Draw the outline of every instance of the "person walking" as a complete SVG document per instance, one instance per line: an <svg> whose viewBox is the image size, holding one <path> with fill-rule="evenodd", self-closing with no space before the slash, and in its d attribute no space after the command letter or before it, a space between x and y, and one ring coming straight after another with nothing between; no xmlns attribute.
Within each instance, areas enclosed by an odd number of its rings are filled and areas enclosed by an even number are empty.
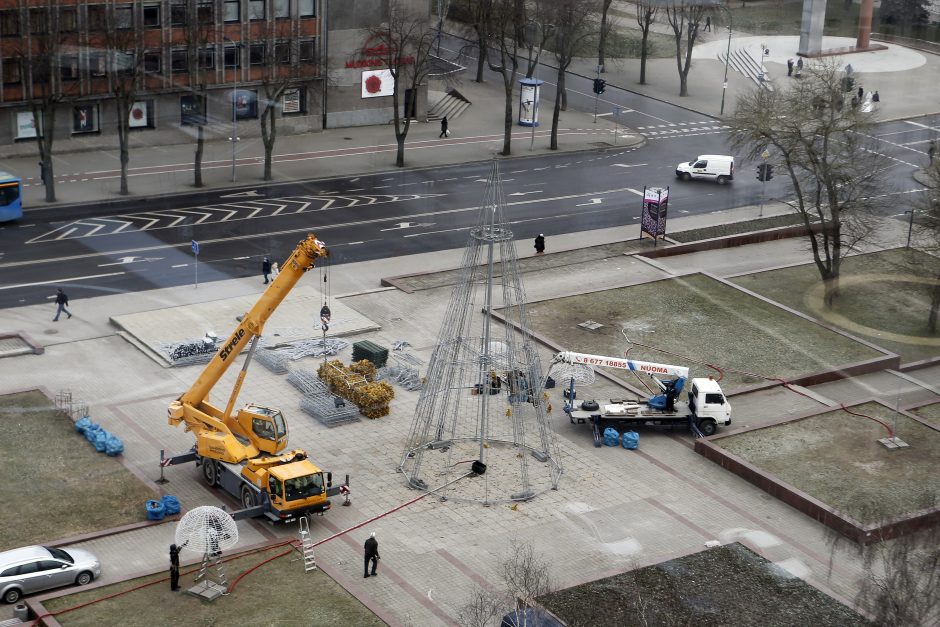
<svg viewBox="0 0 940 627"><path fill-rule="evenodd" d="M929 159L929 163L932 164L937 150L936 140L931 140L927 150L927 154Z"/></svg>
<svg viewBox="0 0 940 627"><path fill-rule="evenodd" d="M787 62L788 72L788 77L792 76L793 71L794 67L794 62L792 58L788 58Z"/></svg>
<svg viewBox="0 0 940 627"><path fill-rule="evenodd" d="M439 138L449 136L449 128L448 121L446 116L444 116L441 121L441 130Z"/></svg>
<svg viewBox="0 0 940 627"><path fill-rule="evenodd" d="M43 161L39 161L38 164L40 171L40 180L42 185L45 185L45 165Z"/></svg>
<svg viewBox="0 0 940 627"><path fill-rule="evenodd" d="M872 96L872 102L874 103L878 103L880 102L880 98L879 94L877 90L875 90Z"/></svg>
<svg viewBox="0 0 940 627"><path fill-rule="evenodd" d="M534 240L534 247L536 251L536 254L543 254L545 249L545 242L544 235L540 233Z"/></svg>
<svg viewBox="0 0 940 627"><path fill-rule="evenodd" d="M277 262L273 262L271 272L271 279L272 281L278 277L279 273L279 266Z"/></svg>
<svg viewBox="0 0 940 627"><path fill-rule="evenodd" d="M863 88L860 84L857 91L857 96L859 101L862 101L864 97L864 90Z"/></svg>
<svg viewBox="0 0 940 627"><path fill-rule="evenodd" d="M711 30L711 20L710 16L706 16L705 26L704 31L706 31L710 32Z"/></svg>
<svg viewBox="0 0 940 627"><path fill-rule="evenodd" d="M262 271L264 279L264 284L269 284L269 276L272 271L272 267L271 263L268 258L264 256L262 264Z"/></svg>
<svg viewBox="0 0 940 627"><path fill-rule="evenodd" d="M55 302L57 306L57 310L53 321L58 321L62 312L66 313L69 319L73 316L66 308L69 304L69 300L67 296L60 287L57 291Z"/></svg>
<svg viewBox="0 0 940 627"><path fill-rule="evenodd" d="M171 544L169 549L170 563L170 579L171 591L179 591L179 554L180 548L175 544Z"/></svg>
<svg viewBox="0 0 940 627"><path fill-rule="evenodd" d="M376 571L377 563L380 558L378 550L378 543L375 537L375 532L372 532L369 538L365 541L364 548L364 578L370 577L369 566L371 560L371 575L376 577L377 573Z"/></svg>

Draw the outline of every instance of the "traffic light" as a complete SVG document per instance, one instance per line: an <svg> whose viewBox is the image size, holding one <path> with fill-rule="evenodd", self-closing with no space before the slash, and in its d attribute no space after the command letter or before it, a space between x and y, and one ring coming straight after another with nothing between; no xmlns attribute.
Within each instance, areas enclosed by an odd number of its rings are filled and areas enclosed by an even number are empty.
<svg viewBox="0 0 940 627"><path fill-rule="evenodd" d="M604 79L596 78L595 77L593 87L593 92L596 94L600 94L604 93L606 85L606 81Z"/></svg>
<svg viewBox="0 0 940 627"><path fill-rule="evenodd" d="M773 177L773 168L771 164L761 163L756 167L757 177L758 180L764 182L771 180Z"/></svg>

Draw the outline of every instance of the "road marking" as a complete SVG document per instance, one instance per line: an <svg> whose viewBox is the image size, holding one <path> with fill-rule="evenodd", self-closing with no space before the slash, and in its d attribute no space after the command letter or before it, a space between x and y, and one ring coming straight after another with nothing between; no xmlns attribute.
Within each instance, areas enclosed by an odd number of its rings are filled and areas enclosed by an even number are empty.
<svg viewBox="0 0 940 627"><path fill-rule="evenodd" d="M598 204L602 203L602 199L598 198L591 198L588 203L584 203L576 205L576 207L587 206Z"/></svg>
<svg viewBox="0 0 940 627"><path fill-rule="evenodd" d="M249 197L261 197L262 195L256 190L249 190L247 191L228 194L220 195L219 198Z"/></svg>
<svg viewBox="0 0 940 627"><path fill-rule="evenodd" d="M508 194L508 196L522 196L526 195L533 194L543 193L543 190L533 190L535 191L517 192L516 192Z"/></svg>
<svg viewBox="0 0 940 627"><path fill-rule="evenodd" d="M610 165L612 165L612 166L628 168L635 167L639 167L645 166L649 165L645 163L639 164L629 164L615 163Z"/></svg>
<svg viewBox="0 0 940 627"><path fill-rule="evenodd" d="M48 281L44 281L11 285L0 286L0 290L12 289L25 287L55 284L61 285L77 281L123 275L127 272L116 272L114 273L110 273L58 279Z"/></svg>
<svg viewBox="0 0 940 627"><path fill-rule="evenodd" d="M644 196L644 193L638 190L632 188L628 188L625 190L640 196Z"/></svg>

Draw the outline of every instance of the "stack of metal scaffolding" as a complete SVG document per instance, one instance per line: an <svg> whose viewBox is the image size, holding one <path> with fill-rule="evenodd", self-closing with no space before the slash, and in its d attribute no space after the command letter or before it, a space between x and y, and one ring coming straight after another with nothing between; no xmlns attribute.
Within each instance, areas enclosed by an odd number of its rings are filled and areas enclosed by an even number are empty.
<svg viewBox="0 0 940 627"><path fill-rule="evenodd" d="M476 226L472 229L463 257L460 279L454 289L430 361L400 467L410 487L437 493L443 498L491 503L527 500L548 489L557 489L562 472L557 443L546 411L548 403L543 396L544 381L538 354L527 326L524 293L512 233L506 226L498 163L494 161ZM470 471L469 461L479 460L488 466L485 473L440 487ZM496 311L518 326L505 325L493 318Z"/></svg>

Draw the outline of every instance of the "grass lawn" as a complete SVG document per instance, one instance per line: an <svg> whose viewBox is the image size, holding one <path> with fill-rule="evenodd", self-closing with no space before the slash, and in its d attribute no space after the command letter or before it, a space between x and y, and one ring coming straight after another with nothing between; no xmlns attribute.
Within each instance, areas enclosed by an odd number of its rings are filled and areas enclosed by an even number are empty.
<svg viewBox="0 0 940 627"><path fill-rule="evenodd" d="M940 355L940 332L929 333L927 326L931 290L940 271L940 259L917 251L902 249L894 249L850 257L843 262L840 294L831 310L825 307L820 300L822 285L816 268L812 264L736 277L733 282L782 304L829 323L850 333L900 355L904 363Z"/></svg>
<svg viewBox="0 0 940 627"><path fill-rule="evenodd" d="M940 403L934 403L932 404L922 406L910 411L914 414L922 418L928 422L940 428ZM916 370L914 374L916 375Z"/></svg>
<svg viewBox="0 0 940 627"><path fill-rule="evenodd" d="M908 443L909 449L888 450L876 441L888 436L887 429L873 421L838 410L795 421L725 437L714 443L830 506L864 523L874 523L922 509L930 504L929 495L940 494L940 476L935 472L940 465L940 433L876 402L851 407L853 412L877 418L895 427L896 436Z"/></svg>
<svg viewBox="0 0 940 627"><path fill-rule="evenodd" d="M875 357L880 353L811 322L794 316L774 305L750 296L703 275L696 274L637 285L527 304L526 310L531 330L547 337L566 350L620 357L628 344L621 333L622 328L631 341L653 346L656 350L635 346L628 354L633 359L691 366L693 378L715 373L694 360L772 377L788 378ZM721 384L726 393L764 380L757 377L728 371ZM612 369L610 373L636 385L637 380L630 372ZM576 326L589 319L605 325L595 332Z"/></svg>
<svg viewBox="0 0 940 627"><path fill-rule="evenodd" d="M206 602L184 591L192 585L194 574L180 574L181 592L170 592L168 581L144 587L120 596L56 616L61 625L94 627L117 624L114 617L120 617L121 627L149 627L153 625L229 625L380 626L385 624L355 598L321 570L304 573L302 560L292 561L299 554L292 552L262 566L241 580L233 592L212 602ZM43 603L49 612L55 612L165 578L167 572L48 600ZM284 546L242 556L225 562L226 579L230 584L244 571L285 550ZM197 565L181 571L199 570Z"/></svg>
<svg viewBox="0 0 940 627"><path fill-rule="evenodd" d="M116 459L97 452L74 428L73 421L38 390L0 396L0 430L5 434L0 440L0 450L7 476L0 486L0 500L4 505L0 510L0 550L38 543L145 520L145 501L153 497L152 491Z"/></svg>
<svg viewBox="0 0 940 627"><path fill-rule="evenodd" d="M822 625L861 626L870 624L852 610L738 543L734 543L552 593L539 599L544 606L572 627L592 627L596 625L642 625L657 626L690 625L705 627L724 625L759 625L767 627Z"/></svg>

